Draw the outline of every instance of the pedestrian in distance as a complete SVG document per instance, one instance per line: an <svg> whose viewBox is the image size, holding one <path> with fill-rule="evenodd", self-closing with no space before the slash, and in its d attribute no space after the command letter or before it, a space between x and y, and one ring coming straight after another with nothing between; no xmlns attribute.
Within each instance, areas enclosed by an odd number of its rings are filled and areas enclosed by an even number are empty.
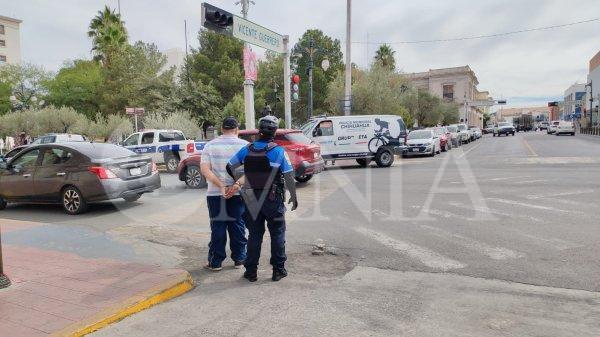
<svg viewBox="0 0 600 337"><path fill-rule="evenodd" d="M226 252L227 234L229 234L231 256L235 268L241 268L246 259L247 243L243 214L245 209L244 203L237 189L232 188L232 186L241 186L244 180L238 181L234 180L227 172L227 164L229 159L248 144L245 140L238 138L239 126L235 118L229 116L223 121L221 130L222 135L212 140L206 144L201 154L201 172L207 181L207 204L209 213L211 230L211 239L209 245L207 269L214 271L222 270L222 263L227 257Z"/></svg>
<svg viewBox="0 0 600 337"><path fill-rule="evenodd" d="M265 228L265 221L269 231L271 240L271 256L270 263L273 269L272 280L277 282L288 275L285 266L286 258L285 247L285 233L286 229L285 214L285 188L290 194L291 211L295 210L298 206L293 169L283 148L273 142L279 122L275 116L265 116L259 120L259 139L240 150L228 163L227 170L232 177L236 177L235 170L243 165L245 180L242 193L246 206L244 217L249 233L248 242L248 253L246 261L244 277L251 282L257 281L257 272ZM237 189L238 185L232 188Z"/></svg>

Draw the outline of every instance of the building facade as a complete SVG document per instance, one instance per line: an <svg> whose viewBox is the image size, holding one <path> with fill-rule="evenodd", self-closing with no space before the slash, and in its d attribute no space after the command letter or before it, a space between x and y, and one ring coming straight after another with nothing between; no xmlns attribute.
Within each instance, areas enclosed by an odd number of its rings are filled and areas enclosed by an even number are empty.
<svg viewBox="0 0 600 337"><path fill-rule="evenodd" d="M513 118L525 114L531 115L534 121L538 122L543 121L550 121L550 111L549 107L545 106L541 106L539 107L519 107L503 108L499 109L496 113L496 118L497 122L507 121L508 122L512 122Z"/></svg>
<svg viewBox="0 0 600 337"><path fill-rule="evenodd" d="M12 64L21 64L20 29L21 20L3 16L0 15L0 65L7 63Z"/></svg>
<svg viewBox="0 0 600 337"><path fill-rule="evenodd" d="M568 88L564 93L564 107L562 115L560 119L565 120L579 119L582 118L582 107L585 103L584 101L586 88L585 84L575 83Z"/></svg>
<svg viewBox="0 0 600 337"><path fill-rule="evenodd" d="M598 112L591 114L590 107L590 98L593 98L592 105L592 110L596 110L600 101L600 51L589 61L589 72L587 80L590 85L591 83L591 89L586 87L586 93L583 106L584 115L582 119L582 126L588 125L590 120L590 113L592 116L593 124L598 124Z"/></svg>
<svg viewBox="0 0 600 337"><path fill-rule="evenodd" d="M483 127L483 118L484 108L477 103L483 96L487 100L492 100L488 92L480 92L477 90L478 80L472 69L468 66L438 69L434 69L424 72L405 74L413 86L418 90L425 90L449 103L454 103L459 105L459 116L460 121L471 126Z"/></svg>

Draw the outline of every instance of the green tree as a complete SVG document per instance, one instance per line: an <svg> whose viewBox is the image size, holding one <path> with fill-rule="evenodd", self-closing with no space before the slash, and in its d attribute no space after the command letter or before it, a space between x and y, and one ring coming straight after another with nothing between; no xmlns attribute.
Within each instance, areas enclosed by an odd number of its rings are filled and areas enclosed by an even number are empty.
<svg viewBox="0 0 600 337"><path fill-rule="evenodd" d="M216 125L223 117L223 110L221 109L223 102L219 93L212 85L205 84L200 81L183 81L176 88L172 106L175 110L189 111L193 117L197 118L199 123L204 129L211 125Z"/></svg>
<svg viewBox="0 0 600 337"><path fill-rule="evenodd" d="M103 81L102 70L100 64L95 61L78 60L64 65L59 71L55 77L47 83L49 92L48 99L49 103L59 107L64 106L71 107L77 111L91 118L99 111L100 103L98 98Z"/></svg>
<svg viewBox="0 0 600 337"><path fill-rule="evenodd" d="M295 111L293 111L294 120L306 120L308 85L308 77L306 72L310 61L309 53L311 39L317 51L313 54L313 108L315 114L328 112L330 107L327 102L327 90L330 83L335 80L338 73L344 69L343 56L340 45L340 41L332 38L324 34L321 30L315 29L311 29L306 31L292 49L292 63L297 64L297 72L302 78L300 85L300 93L301 99L295 105ZM330 66L328 70L324 71L321 67L322 61L326 58L329 60ZM342 94L336 99L341 99L344 95Z"/></svg>
<svg viewBox="0 0 600 337"><path fill-rule="evenodd" d="M12 107L12 103L10 101L11 92L11 88L9 84L4 82L0 82L0 116L10 111Z"/></svg>
<svg viewBox="0 0 600 337"><path fill-rule="evenodd" d="M47 91L46 84L51 77L51 73L47 72L41 67L31 64L15 65L11 64L7 64L0 67L0 83L4 83L6 91L6 84L10 87L10 95L14 95L22 109L27 109L46 99Z"/></svg>
<svg viewBox="0 0 600 337"><path fill-rule="evenodd" d="M88 33L88 37L92 38L92 50L95 59L101 61L106 65L110 64L113 52L114 54L127 45L128 35L123 22L121 19L120 14L115 13L115 10L111 10L107 5L103 10L98 11L97 15L90 22Z"/></svg>
<svg viewBox="0 0 600 337"><path fill-rule="evenodd" d="M237 94L231 101L226 104L223 110L223 117L232 116L236 118L241 125L245 125L245 103L244 98L242 94Z"/></svg>
<svg viewBox="0 0 600 337"><path fill-rule="evenodd" d="M391 46L386 44L382 44L378 49L374 58L376 63L377 63L384 68L391 70L395 70L395 52Z"/></svg>
<svg viewBox="0 0 600 337"><path fill-rule="evenodd" d="M274 115L280 118L284 117L284 87L283 64L283 56L272 52L267 52L265 59L260 61L258 67L258 79L255 88L255 104L256 116L261 116L265 105L269 105L271 108Z"/></svg>
<svg viewBox="0 0 600 337"><path fill-rule="evenodd" d="M199 119L187 111L176 111L174 112L152 113L145 116L142 120L142 122L145 128L163 128L179 130L183 132L188 138L197 139L201 134L200 123Z"/></svg>
<svg viewBox="0 0 600 337"><path fill-rule="evenodd" d="M243 72L243 42L232 37L220 34L207 30L203 30L199 32L198 38L200 45L198 49L192 49L191 55L187 58L185 68L181 75L184 80L197 83L201 82L207 85L213 86L218 92L222 101L228 102L237 94L242 92L244 79Z"/></svg>

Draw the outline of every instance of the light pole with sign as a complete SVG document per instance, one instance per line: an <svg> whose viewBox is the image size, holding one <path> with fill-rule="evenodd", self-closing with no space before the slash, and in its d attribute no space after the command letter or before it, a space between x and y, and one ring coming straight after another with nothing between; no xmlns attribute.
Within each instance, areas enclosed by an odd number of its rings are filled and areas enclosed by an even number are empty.
<svg viewBox="0 0 600 337"><path fill-rule="evenodd" d="M127 107L125 110L126 114L134 116L135 129L135 133L139 131L138 124L138 116L142 116L145 112L145 109L143 108L138 107L134 108L130 107Z"/></svg>

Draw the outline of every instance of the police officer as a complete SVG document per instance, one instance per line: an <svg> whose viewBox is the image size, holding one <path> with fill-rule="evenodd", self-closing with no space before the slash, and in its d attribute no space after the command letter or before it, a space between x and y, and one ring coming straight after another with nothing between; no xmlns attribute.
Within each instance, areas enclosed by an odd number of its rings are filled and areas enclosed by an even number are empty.
<svg viewBox="0 0 600 337"><path fill-rule="evenodd" d="M243 165L244 175L244 186L241 193L246 204L244 218L249 232L247 254L244 277L251 282L257 281L257 271L266 222L271 238L271 256L270 263L273 267L272 281L278 281L288 275L285 266L286 257L285 250L285 189L290 192L291 211L295 210L298 204L296 194L294 175L293 169L284 149L273 142L278 125L278 119L273 116L265 116L259 120L259 139L240 150L229 162L227 166L228 173L237 180L235 176L236 169ZM236 184L233 188L241 188L240 184Z"/></svg>

